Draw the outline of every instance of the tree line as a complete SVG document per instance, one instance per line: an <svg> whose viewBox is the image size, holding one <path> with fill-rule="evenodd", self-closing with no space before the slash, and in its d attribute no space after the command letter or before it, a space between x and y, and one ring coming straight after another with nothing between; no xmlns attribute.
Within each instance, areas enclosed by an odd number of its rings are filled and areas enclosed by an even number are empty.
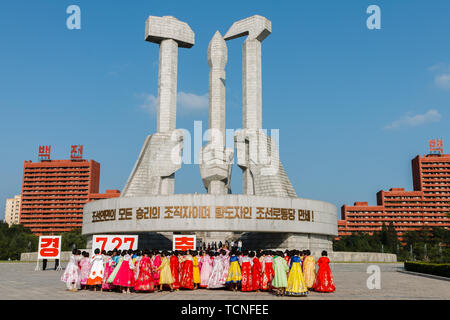
<svg viewBox="0 0 450 320"><path fill-rule="evenodd" d="M39 237L33 234L30 229L20 224L10 226L3 221L0 221L0 260L20 260L21 253L28 252L36 252L38 248ZM77 248L86 248L86 237L81 235L81 229L76 229L61 234L61 245L62 251L71 251L74 246Z"/></svg>
<svg viewBox="0 0 450 320"><path fill-rule="evenodd" d="M341 237L333 242L333 251L339 251L362 252L380 252L397 254L398 261L415 261L450 262L450 230L442 227L423 227L418 230L405 232L402 236L402 241L400 242L392 221L387 227L383 222L381 230L371 234L363 232Z"/></svg>

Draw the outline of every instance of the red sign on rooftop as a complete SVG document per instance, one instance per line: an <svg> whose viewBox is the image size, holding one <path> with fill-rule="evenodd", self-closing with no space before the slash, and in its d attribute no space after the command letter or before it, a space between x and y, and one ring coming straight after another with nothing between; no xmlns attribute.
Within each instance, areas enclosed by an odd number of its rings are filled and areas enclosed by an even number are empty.
<svg viewBox="0 0 450 320"><path fill-rule="evenodd" d="M38 155L39 160L50 160L51 146L52 145L47 145L49 146L39 146Z"/></svg>
<svg viewBox="0 0 450 320"><path fill-rule="evenodd" d="M72 145L71 147L71 151L70 156L71 160L78 159L82 159L83 155L83 145Z"/></svg>
<svg viewBox="0 0 450 320"><path fill-rule="evenodd" d="M435 139L429 141L430 154L443 154L443 140L441 139Z"/></svg>

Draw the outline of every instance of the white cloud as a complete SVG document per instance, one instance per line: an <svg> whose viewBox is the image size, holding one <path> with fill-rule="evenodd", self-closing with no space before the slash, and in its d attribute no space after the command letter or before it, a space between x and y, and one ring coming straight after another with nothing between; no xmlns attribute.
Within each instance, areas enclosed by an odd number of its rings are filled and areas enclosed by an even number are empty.
<svg viewBox="0 0 450 320"><path fill-rule="evenodd" d="M183 109L194 111L192 110L202 110L208 108L209 103L208 94L200 95L192 94L194 93L179 92L177 96L177 102L179 106Z"/></svg>
<svg viewBox="0 0 450 320"><path fill-rule="evenodd" d="M182 92L183 91L177 93L177 104L178 110L194 111L198 111L203 110L208 108L209 104L208 94L200 95L195 95L197 94ZM143 101L139 108L147 111L151 113L157 112L157 103L158 99L155 95L151 94L141 94L137 96Z"/></svg>
<svg viewBox="0 0 450 320"><path fill-rule="evenodd" d="M434 109L430 109L430 110L423 114L411 115L406 115L399 119L386 126L385 125L385 129L396 129L402 127L414 127L440 121L442 117L438 111Z"/></svg>
<svg viewBox="0 0 450 320"><path fill-rule="evenodd" d="M448 74L444 74L436 75L435 77L435 81L436 85L442 89L446 90L450 90L450 73L446 73Z"/></svg>
<svg viewBox="0 0 450 320"><path fill-rule="evenodd" d="M450 90L450 65L443 63L439 63L429 67L428 70L436 73L434 79L435 84L440 88L444 90Z"/></svg>
<svg viewBox="0 0 450 320"><path fill-rule="evenodd" d="M151 113L157 112L157 97L151 94L141 94L137 96L144 101L143 102L139 107L144 110Z"/></svg>

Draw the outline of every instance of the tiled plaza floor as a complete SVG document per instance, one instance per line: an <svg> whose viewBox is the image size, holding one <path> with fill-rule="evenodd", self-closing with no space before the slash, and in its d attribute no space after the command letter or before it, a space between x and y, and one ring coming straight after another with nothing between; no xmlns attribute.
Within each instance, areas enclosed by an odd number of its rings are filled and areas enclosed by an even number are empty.
<svg viewBox="0 0 450 320"><path fill-rule="evenodd" d="M388 300L403 299L450 299L450 281L434 279L398 272L398 270L403 270L403 264L377 264L381 270L381 289L367 289L367 279L371 274L367 274L367 267L372 264L354 263L341 263L331 264L332 270L337 288L336 292L327 294L312 292L306 297L278 297L268 292L234 292L226 290L211 290L201 289L193 291L186 291L155 293L140 293L124 294L112 292L103 292L81 291L74 293L66 291L65 284L59 280L63 271L48 270L44 271L34 271L35 263L0 263L0 299L43 299L47 300L62 299L77 299L84 300L105 299L138 300L142 299L165 300L206 300L213 299L226 300L230 299L237 300L255 299L255 300L278 299L296 300L303 299L342 299L346 300L363 299L384 299ZM53 267L53 262L49 262L48 267ZM63 267L67 264L63 262Z"/></svg>

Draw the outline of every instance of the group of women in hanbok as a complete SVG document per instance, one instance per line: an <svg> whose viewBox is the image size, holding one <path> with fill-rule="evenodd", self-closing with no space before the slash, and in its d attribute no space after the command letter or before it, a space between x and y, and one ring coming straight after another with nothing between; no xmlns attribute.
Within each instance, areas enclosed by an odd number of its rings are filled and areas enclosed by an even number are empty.
<svg viewBox="0 0 450 320"><path fill-rule="evenodd" d="M322 292L331 292L335 291L334 281L330 269L326 251L322 251L322 256L318 261L319 269L317 273L314 259L308 250L302 251L295 250L283 252L279 251L261 251L257 253L252 251L230 251L225 247L215 251L203 251L199 252L192 250L171 252L154 250L135 251L131 250L102 252L98 248L94 252L94 256L90 258L86 256L82 258L78 250L74 250L61 280L66 282L68 290L77 291L82 285L86 288L92 287L96 290L117 290L123 293L162 291L166 289L172 291L182 289L194 290L199 288L214 289L230 287L234 292L240 290L244 292L259 291L273 291L278 295L305 296L311 290Z"/></svg>

